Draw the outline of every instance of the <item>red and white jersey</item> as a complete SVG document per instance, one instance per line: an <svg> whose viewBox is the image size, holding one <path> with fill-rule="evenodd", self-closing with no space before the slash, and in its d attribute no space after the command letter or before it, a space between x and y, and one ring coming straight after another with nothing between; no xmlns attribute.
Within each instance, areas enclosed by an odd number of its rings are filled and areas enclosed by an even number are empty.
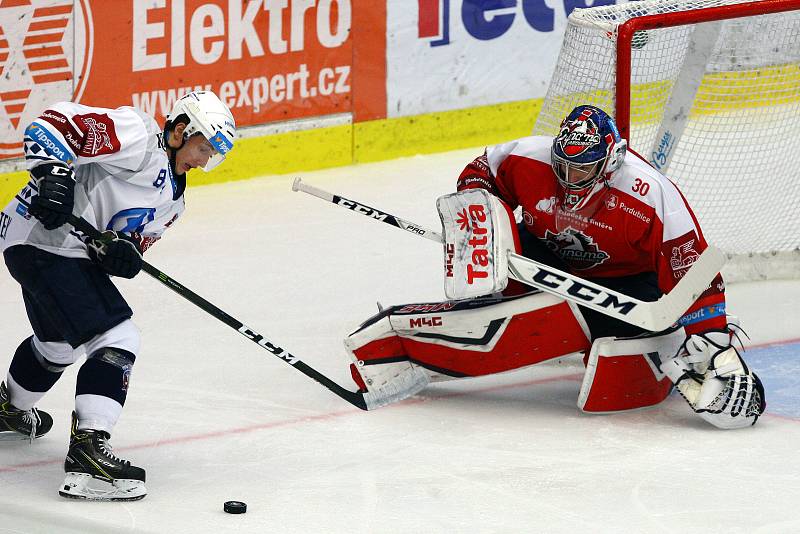
<svg viewBox="0 0 800 534"><path fill-rule="evenodd" d="M551 168L552 137L533 136L490 147L485 154L468 165L459 177L458 190L476 187L488 189L512 207L522 206L523 221L528 231L540 239L577 275L587 278L616 277L655 271L661 292L668 293L707 246L694 214L676 185L634 153L628 151L621 167L613 175L606 190L601 192L583 210L571 211L561 207L563 193ZM724 285L719 275L680 320L689 334L726 327Z"/></svg>
<svg viewBox="0 0 800 534"><path fill-rule="evenodd" d="M161 129L152 117L133 107L111 109L90 107L70 102L61 102L51 106L26 128L24 140L25 159L29 170L45 162L59 160L73 167L76 180L74 213L101 230L114 230L130 234L139 240L144 251L184 212L185 178L173 176L161 135ZM86 257L86 246L68 223L50 232L26 211L37 191L36 183L31 179L0 215L4 221L0 239L0 250L19 244L28 244L66 257Z"/></svg>

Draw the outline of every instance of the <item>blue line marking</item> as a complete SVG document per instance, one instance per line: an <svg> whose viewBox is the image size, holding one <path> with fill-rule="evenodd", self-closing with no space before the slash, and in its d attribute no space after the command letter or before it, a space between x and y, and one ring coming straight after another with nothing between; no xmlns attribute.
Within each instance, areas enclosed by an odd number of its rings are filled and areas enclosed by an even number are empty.
<svg viewBox="0 0 800 534"><path fill-rule="evenodd" d="M765 415L773 414L791 418L800 419L800 342L781 344L750 349L742 354L747 364L761 379L765 389L767 405Z"/></svg>

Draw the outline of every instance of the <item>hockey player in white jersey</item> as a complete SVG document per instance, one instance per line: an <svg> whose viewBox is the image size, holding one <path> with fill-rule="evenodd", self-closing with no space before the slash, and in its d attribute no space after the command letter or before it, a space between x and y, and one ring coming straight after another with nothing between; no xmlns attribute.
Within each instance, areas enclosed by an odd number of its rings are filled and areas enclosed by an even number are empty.
<svg viewBox="0 0 800 534"><path fill-rule="evenodd" d="M51 106L25 129L24 150L30 181L0 214L0 247L10 274L21 285L25 307L34 334L21 342L11 361L6 380L0 383L0 439L39 438L52 428L52 416L34 407L60 377L64 369L86 355L77 377L70 443L65 463L66 478L58 493L66 497L99 500L135 500L145 497L145 471L114 455L108 441L125 402L132 369L140 347L140 332L131 320L132 311L109 277L133 278L142 268L142 254L182 215L187 172L198 167L208 171L220 163L232 148L236 137L234 118L228 108L212 91L191 92L177 101L161 129L153 118L130 106L107 110L64 101ZM68 223L71 215L81 217L103 232L103 240L93 240L77 231Z"/></svg>

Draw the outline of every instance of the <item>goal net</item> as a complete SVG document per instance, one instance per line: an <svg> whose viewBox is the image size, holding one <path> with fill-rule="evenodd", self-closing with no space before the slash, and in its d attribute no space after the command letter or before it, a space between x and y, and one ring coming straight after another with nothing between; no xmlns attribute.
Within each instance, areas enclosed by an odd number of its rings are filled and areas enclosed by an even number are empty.
<svg viewBox="0 0 800 534"><path fill-rule="evenodd" d="M788 277L800 277L800 82L800 0L763 0L755 3L732 0L646 0L622 4L575 10L570 16L557 65L533 134L555 135L564 116L577 104L592 103L614 115L630 146L679 185L695 211L708 241L728 252L732 259L724 272L729 280Z"/></svg>

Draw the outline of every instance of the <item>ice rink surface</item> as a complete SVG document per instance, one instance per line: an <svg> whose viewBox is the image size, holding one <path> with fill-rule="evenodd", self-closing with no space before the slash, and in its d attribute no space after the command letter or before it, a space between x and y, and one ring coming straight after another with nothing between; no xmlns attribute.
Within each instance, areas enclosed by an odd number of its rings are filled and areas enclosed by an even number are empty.
<svg viewBox="0 0 800 534"><path fill-rule="evenodd" d="M147 469L147 498L133 503L90 503L59 498L77 365L69 369L39 406L55 417L54 429L38 442L0 442L0 533L266 533L507 533L800 533L800 331L800 281L730 284L727 304L752 338L745 358L762 377L767 389L768 412L755 427L731 432L717 430L700 420L676 394L654 409L597 417L581 413L575 406L583 368L575 357L502 375L432 385L414 398L370 413L358 410L144 274L119 284L132 306L144 337L125 410L112 438L116 453ZM350 387L343 337L376 312L376 305L443 300L440 246L290 189L294 175L188 189L186 215L146 256L148 261L321 372ZM457 174L480 148L302 174L304 181L434 229L439 227L434 198L453 190ZM18 287L3 268L0 277L0 374L4 375L17 344L30 334ZM225 500L243 500L249 505L245 515L224 514Z"/></svg>

